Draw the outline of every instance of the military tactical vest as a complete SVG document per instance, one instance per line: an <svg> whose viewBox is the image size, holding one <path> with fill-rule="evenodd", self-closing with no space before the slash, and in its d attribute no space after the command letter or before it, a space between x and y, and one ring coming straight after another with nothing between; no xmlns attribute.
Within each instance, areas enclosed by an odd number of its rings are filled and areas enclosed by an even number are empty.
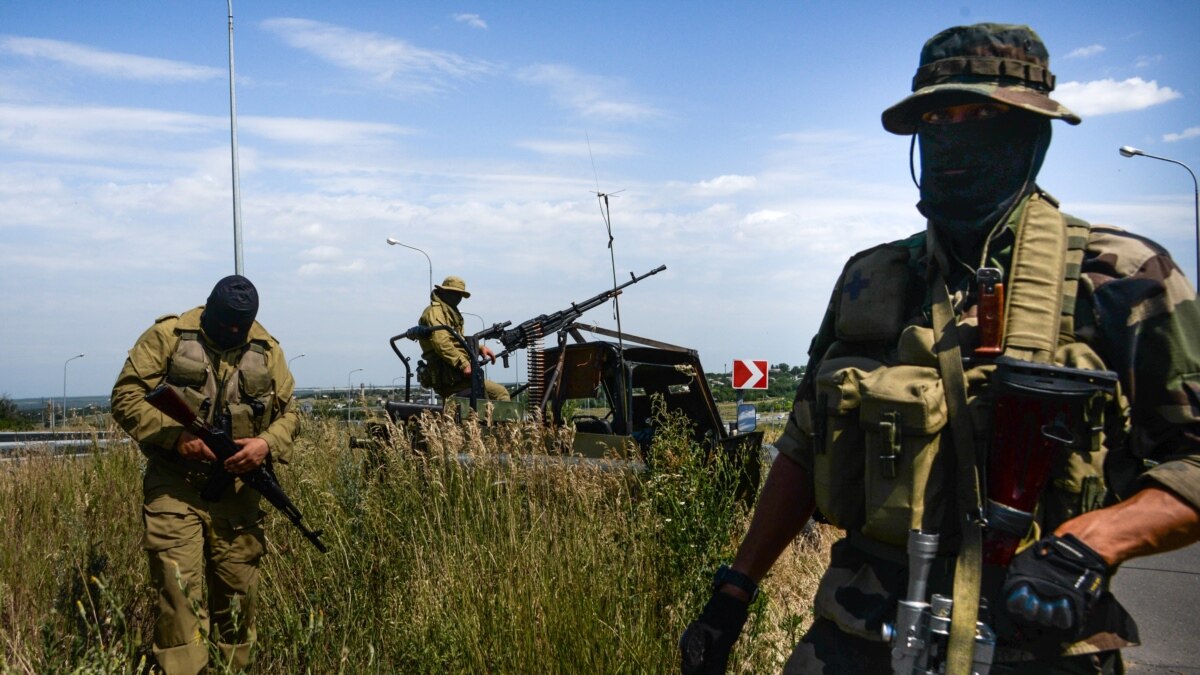
<svg viewBox="0 0 1200 675"><path fill-rule="evenodd" d="M266 363L266 348L262 342L252 340L244 347L236 368L224 381L218 381L216 372L199 331L176 329L179 339L168 363L166 381L180 393L198 415L210 424L216 424L221 416L228 416L232 438L250 438L256 436L269 426L275 415L273 385Z"/></svg>
<svg viewBox="0 0 1200 675"><path fill-rule="evenodd" d="M944 382L940 372L926 290L930 285L916 261L924 252L933 266L937 243L925 234L865 251L848 261L834 298L835 340L817 363L814 401L799 401L796 412L799 425L813 440L813 478L818 509L832 524L889 545L904 546L913 523L942 534L942 542L953 542L963 517L956 508L955 457ZM1105 370L1105 364L1088 345L1075 341L1074 316L1082 259L1090 228L1086 222L1063 216L1046 195L1034 194L1016 216L1015 241L1006 276L1007 293L1004 353L1028 360L1090 370ZM1042 530L1103 504L1103 420L1090 420L1095 435L1088 448L1063 454L1041 501L1039 519ZM986 448L992 437L992 399L988 384L995 365L988 359L966 359L964 365L968 406L978 448ZM959 344L975 345L978 329L976 319L956 313ZM1027 536L1036 538L1038 523Z"/></svg>

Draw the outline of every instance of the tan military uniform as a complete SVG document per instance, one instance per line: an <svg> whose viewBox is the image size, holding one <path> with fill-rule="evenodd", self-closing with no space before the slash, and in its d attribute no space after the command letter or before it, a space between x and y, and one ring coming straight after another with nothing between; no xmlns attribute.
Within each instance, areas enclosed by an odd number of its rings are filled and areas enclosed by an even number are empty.
<svg viewBox="0 0 1200 675"><path fill-rule="evenodd" d="M148 555L152 580L158 592L158 617L155 625L153 652L166 673L199 673L207 667L209 650L205 637L216 643L225 661L240 669L249 664L250 646L254 643L259 561L265 550L258 493L237 480L218 502L208 504L199 497L211 465L183 458L173 449L184 428L142 400L146 393L164 381L175 387L208 422L229 414L234 438L259 437L269 444L271 461L286 463L300 422L291 405L294 383L279 343L256 322L248 332L249 343L222 352L200 333L201 306L178 316L166 315L144 332L130 352L112 392L113 418L138 442L148 461L143 487L144 548Z"/></svg>
<svg viewBox="0 0 1200 675"><path fill-rule="evenodd" d="M446 331L435 331L430 338L421 340L422 356L429 368L430 386L442 397L454 395L471 388L471 377L463 375L463 368L471 365L469 356L459 343ZM431 303L424 311L419 320L419 325L428 327L442 325L449 326L461 336L464 330L464 320L458 309L443 302L435 293L431 293ZM507 401L511 398L503 386L489 380L483 380L486 399Z"/></svg>

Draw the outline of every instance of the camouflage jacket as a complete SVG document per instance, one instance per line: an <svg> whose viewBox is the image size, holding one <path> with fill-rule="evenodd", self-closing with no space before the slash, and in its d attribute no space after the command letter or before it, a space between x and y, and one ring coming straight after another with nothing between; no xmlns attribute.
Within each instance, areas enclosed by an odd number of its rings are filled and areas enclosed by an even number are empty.
<svg viewBox="0 0 1200 675"><path fill-rule="evenodd" d="M1074 338L1090 346L1109 369L1119 373L1121 389L1129 396L1128 419L1120 420L1123 429L1107 436L1103 470L1110 500L1124 498L1150 484L1165 487L1200 509L1200 308L1194 290L1164 249L1153 242L1111 226L1092 225L1086 242L1074 312ZM847 633L878 641L881 623L894 619L896 602L903 594L908 572L902 550L891 550L853 531L836 548L816 598L816 613L837 623ZM817 398L815 376L825 358L848 356L846 342L838 342L836 331L840 293L853 293L866 280L840 278L820 329L810 345L808 366L778 450L814 474L814 441L802 419L801 406L814 406ZM885 246L908 252L911 275L906 314L911 323L929 325L930 290L923 280L930 261L925 249L926 232ZM994 251L989 264L1007 270L1011 255L1011 233L1025 204L1021 204L1009 221L1008 243ZM948 595L952 581L952 555L936 567L930 589ZM970 281L966 273L946 279L952 291L966 289ZM887 346L864 345L861 351L886 361ZM1121 646L1119 641L1095 648ZM974 311L969 301L963 311Z"/></svg>
<svg viewBox="0 0 1200 675"><path fill-rule="evenodd" d="M459 382L463 379L462 370L471 364L468 354L454 337L446 331L435 331L430 338L419 341L422 351L422 357L429 365L433 385L435 389ZM459 310L442 301L435 293L431 293L431 303L423 312L419 320L419 325L428 327L442 325L450 327L461 336L464 332L464 319Z"/></svg>
<svg viewBox="0 0 1200 675"><path fill-rule="evenodd" d="M148 455L161 451L172 451L184 428L144 401L144 396L167 378L173 356L184 332L200 332L201 306L180 315L168 315L161 317L141 335L129 353L112 391L111 402L113 417L142 447ZM294 381L279 343L256 321L249 330L249 340L263 346L270 394L274 402L269 424L257 436L267 441L273 459L286 462L291 452L295 435L299 427L299 416L292 404ZM236 372L245 346L221 351L201 338L217 382L225 382Z"/></svg>

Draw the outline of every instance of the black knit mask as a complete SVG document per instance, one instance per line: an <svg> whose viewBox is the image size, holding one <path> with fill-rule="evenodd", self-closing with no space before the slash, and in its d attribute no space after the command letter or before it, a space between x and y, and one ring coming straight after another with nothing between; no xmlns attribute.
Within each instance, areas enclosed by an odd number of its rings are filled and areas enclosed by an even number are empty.
<svg viewBox="0 0 1200 675"><path fill-rule="evenodd" d="M920 147L921 173L919 209L958 250L978 244L1017 201L1034 189L1034 181L1042 165L1050 140L1050 119L1014 110L991 119L936 125L922 122L918 124L917 135Z"/></svg>
<svg viewBox="0 0 1200 675"><path fill-rule="evenodd" d="M206 336L216 345L222 349L229 349L246 342L258 310L258 298L256 288L247 278L237 275L231 275L219 281L214 287L207 301L201 319L201 327Z"/></svg>

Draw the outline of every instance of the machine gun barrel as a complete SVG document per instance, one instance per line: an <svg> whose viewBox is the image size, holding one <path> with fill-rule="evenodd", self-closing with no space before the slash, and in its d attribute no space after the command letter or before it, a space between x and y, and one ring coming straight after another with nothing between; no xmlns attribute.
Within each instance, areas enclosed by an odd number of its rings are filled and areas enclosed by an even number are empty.
<svg viewBox="0 0 1200 675"><path fill-rule="evenodd" d="M542 336L558 332L576 320L586 312L599 306L619 294L625 288L666 269L666 265L662 265L640 276L630 273L630 280L581 302L573 303L567 308L548 314L543 314L522 323L513 328L501 331L490 329L485 337L499 340L505 348L496 358L503 358L507 364L507 356L516 350L529 347ZM483 332L476 337L484 336Z"/></svg>

